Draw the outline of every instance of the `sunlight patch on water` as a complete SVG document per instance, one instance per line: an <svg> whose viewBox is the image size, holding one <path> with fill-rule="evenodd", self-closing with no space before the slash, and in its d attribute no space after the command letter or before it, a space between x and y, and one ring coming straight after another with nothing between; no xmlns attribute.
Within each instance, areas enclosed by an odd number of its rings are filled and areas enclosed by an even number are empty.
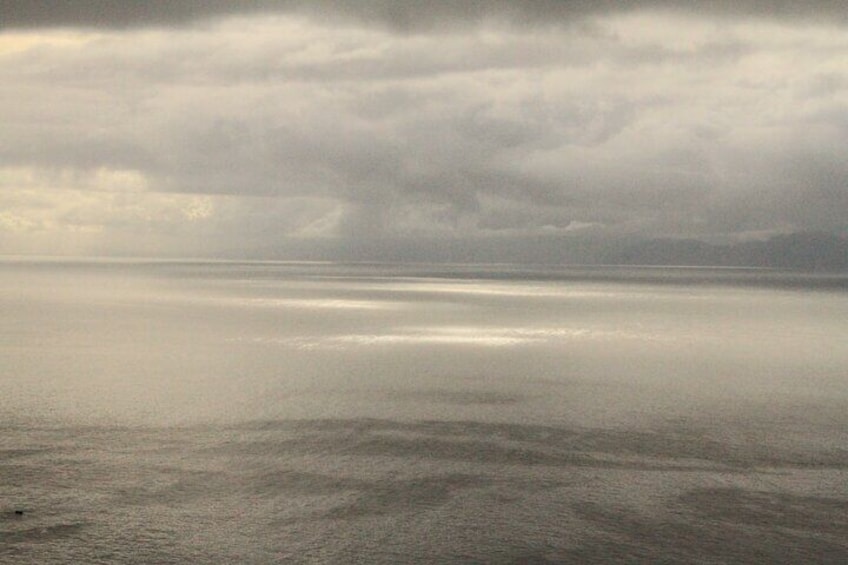
<svg viewBox="0 0 848 565"><path fill-rule="evenodd" d="M331 310L393 310L403 308L403 303L383 300L361 300L334 298L268 298L256 297L252 298L240 297L210 299L217 304L235 307L264 308L275 309L308 309Z"/></svg>
<svg viewBox="0 0 848 565"><path fill-rule="evenodd" d="M666 342L675 341L674 336L635 331L602 329L582 327L568 328L564 327L552 328L457 326L435 326L431 327L406 327L383 333L364 333L324 336L274 336L233 338L229 341L281 345L303 350L320 349L346 349L352 347L403 345L450 345L492 347L506 347L563 342L575 340L629 340L649 342Z"/></svg>
<svg viewBox="0 0 848 565"><path fill-rule="evenodd" d="M499 284L488 281L482 282L461 282L457 281L445 282L426 281L416 282L384 282L372 285L359 285L355 288L366 290L376 290L403 293L467 294L472 295L484 296L540 298L550 297L571 298L602 298L619 297L623 294L617 290L588 290L584 288L578 289L569 286L557 285Z"/></svg>
<svg viewBox="0 0 848 565"><path fill-rule="evenodd" d="M332 338L335 343L361 346L376 345L421 344L456 345L472 345L490 347L514 346L530 342L531 338L472 328L434 328L406 333L378 334L362 334L339 336Z"/></svg>
<svg viewBox="0 0 848 565"><path fill-rule="evenodd" d="M381 310L394 309L400 307L399 303L383 301L340 299L296 299L264 298L242 299L239 305L262 307L293 308L318 309L342 309L365 310Z"/></svg>

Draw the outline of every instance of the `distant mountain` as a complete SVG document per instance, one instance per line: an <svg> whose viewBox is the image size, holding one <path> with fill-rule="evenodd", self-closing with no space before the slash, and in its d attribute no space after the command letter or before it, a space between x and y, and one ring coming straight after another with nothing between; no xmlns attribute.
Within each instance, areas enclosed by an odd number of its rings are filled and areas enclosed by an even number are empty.
<svg viewBox="0 0 848 565"><path fill-rule="evenodd" d="M455 238L445 237L406 237L357 239L329 238L321 241L281 242L272 247L254 250L247 258L269 259L386 262L469 263L505 263L561 265L630 265L748 267L825 272L848 272L848 238L827 233L805 232L777 236L761 241L748 241L722 245L691 239L610 238L590 235L548 236ZM233 257L246 258L240 250Z"/></svg>
<svg viewBox="0 0 848 565"><path fill-rule="evenodd" d="M826 233L806 232L776 236L764 241L750 241L727 245L716 245L690 239L679 240L665 239L642 240L627 244L620 248L610 248L605 262L616 264L643 265L735 266L814 271L848 271L848 238Z"/></svg>

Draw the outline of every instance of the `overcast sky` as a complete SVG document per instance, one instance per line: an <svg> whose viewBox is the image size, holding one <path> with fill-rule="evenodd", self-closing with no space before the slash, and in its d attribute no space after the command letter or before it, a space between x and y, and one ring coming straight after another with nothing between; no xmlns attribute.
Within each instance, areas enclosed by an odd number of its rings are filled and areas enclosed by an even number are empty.
<svg viewBox="0 0 848 565"><path fill-rule="evenodd" d="M541 238L685 237L728 242L810 229L844 233L848 227L848 10L843 1L716 1L708 8L675 8L676 2L553 1L279 1L46 2L0 0L0 253L167 255L275 255L332 249L339 258L357 258L352 250L380 239L403 242L404 259L426 257L426 246L509 240L509 254Z"/></svg>

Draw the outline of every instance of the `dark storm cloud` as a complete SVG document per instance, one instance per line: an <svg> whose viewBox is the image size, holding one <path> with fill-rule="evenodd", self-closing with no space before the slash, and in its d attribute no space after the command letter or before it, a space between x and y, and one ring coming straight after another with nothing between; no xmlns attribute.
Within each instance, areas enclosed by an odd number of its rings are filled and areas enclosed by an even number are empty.
<svg viewBox="0 0 848 565"><path fill-rule="evenodd" d="M848 10L842 0L819 0L815 2L801 2L786 0L724 0L696 3L682 3L675 0L642 0L627 2L612 0L474 0L456 1L376 0L353 2L322 0L151 0L144 2L105 0L76 0L72 2L25 0L6 0L0 3L0 28L27 28L60 26L102 28L120 28L183 25L190 22L210 18L261 13L301 13L319 19L345 18L389 27L398 30L424 30L445 26L457 26L489 20L506 20L517 24L566 23L587 16L647 9L690 11L703 14L781 18L808 18L836 23L848 23Z"/></svg>

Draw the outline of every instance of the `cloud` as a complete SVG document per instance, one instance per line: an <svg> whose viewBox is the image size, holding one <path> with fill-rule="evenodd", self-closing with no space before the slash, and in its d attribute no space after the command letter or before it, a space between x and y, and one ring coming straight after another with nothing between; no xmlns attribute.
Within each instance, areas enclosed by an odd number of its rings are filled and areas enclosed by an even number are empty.
<svg viewBox="0 0 848 565"><path fill-rule="evenodd" d="M539 238L594 234L664 237L739 238L751 233L845 229L848 131L848 41L841 29L814 20L768 18L762 3L724 3L701 14L657 10L663 3L642 3L652 10L604 10L596 3L561 2L412 4L402 3L346 4L256 3L248 13L227 2L162 4L162 9L141 13L122 3L80 3L78 13L23 11L6 22L33 30L0 32L0 166L4 191L32 201L6 209L0 233L39 233L42 247L73 229L91 234L80 246L98 250L151 249L181 254L295 249L330 254L328 244L350 250L383 237L408 243L408 259L447 239L470 242L515 238L510 254ZM832 15L836 4L822 3L805 14ZM794 13L788 3L772 3L774 15ZM72 30L92 13L100 5L100 19ZM319 22L314 14L325 10L342 14ZM69 29L40 29L67 23Z"/></svg>
<svg viewBox="0 0 848 565"><path fill-rule="evenodd" d="M611 0L470 0L459 2L444 0L421 2L410 0L364 0L357 2L341 2L334 0L254 0L250 2L235 0L156 0L140 4L136 2L104 0L77 0L72 3L59 3L42 0L4 0L0 5L0 25L10 28L60 27L125 28L159 26L178 26L208 19L240 15L273 14L301 14L325 21L352 20L360 23L377 25L400 31L418 31L446 27L452 28L492 21L509 22L521 25L571 23L576 19L607 14L614 12L623 13L647 9L718 15L731 17L806 18L834 23L848 23L844 3L839 0L823 0L804 2L785 0L725 0L685 5L673 0L639 0L625 3Z"/></svg>

